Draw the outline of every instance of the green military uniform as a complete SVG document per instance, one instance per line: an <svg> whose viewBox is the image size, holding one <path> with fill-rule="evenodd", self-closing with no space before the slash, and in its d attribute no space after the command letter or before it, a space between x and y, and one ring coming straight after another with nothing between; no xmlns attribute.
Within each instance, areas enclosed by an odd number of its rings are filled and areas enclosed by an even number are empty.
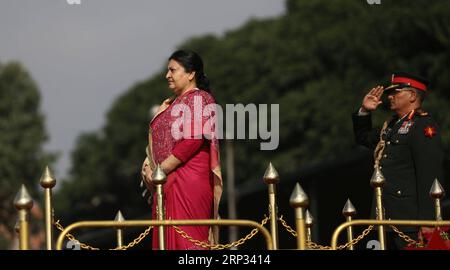
<svg viewBox="0 0 450 270"><path fill-rule="evenodd" d="M431 220L435 218L433 201L429 196L429 191L435 178L442 180L443 151L441 145L440 130L431 116L427 113L417 110L410 113L401 119L394 115L380 135L381 129L372 129L371 115L362 116L353 113L353 126L357 143L375 149L381 138L384 142L384 148L377 155L379 159L379 167L387 182L383 188L383 202L386 219L413 219Z"/></svg>

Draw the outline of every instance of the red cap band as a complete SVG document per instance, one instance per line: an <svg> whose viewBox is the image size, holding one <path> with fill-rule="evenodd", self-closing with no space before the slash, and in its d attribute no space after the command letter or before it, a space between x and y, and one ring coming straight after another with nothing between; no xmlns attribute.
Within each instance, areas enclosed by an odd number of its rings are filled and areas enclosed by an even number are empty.
<svg viewBox="0 0 450 270"><path fill-rule="evenodd" d="M392 83L395 84L401 83L405 84L409 84L410 86L418 89L423 91L427 91L427 89L426 85L418 81L414 80L410 78L402 77L395 77L392 79Z"/></svg>

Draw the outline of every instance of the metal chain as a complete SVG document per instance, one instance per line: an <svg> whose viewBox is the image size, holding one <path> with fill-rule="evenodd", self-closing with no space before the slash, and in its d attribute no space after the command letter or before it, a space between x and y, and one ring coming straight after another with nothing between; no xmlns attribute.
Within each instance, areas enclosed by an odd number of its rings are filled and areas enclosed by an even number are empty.
<svg viewBox="0 0 450 270"><path fill-rule="evenodd" d="M184 238L196 245L202 247L206 249L217 250L230 249L228 248L236 247L243 244L244 243L248 240L254 237L259 231L257 228L254 229L248 234L244 237L238 240L228 244L220 244L212 245L203 241L198 240L194 239L181 229L177 226L173 226L173 227L177 233L178 233ZM266 215L265 217L261 222L261 226L264 226L267 222L269 218Z"/></svg>
<svg viewBox="0 0 450 270"><path fill-rule="evenodd" d="M371 225L363 231L357 238L355 238L348 242L342 245L340 245L335 249L339 250L342 250L347 248L351 245L355 245L360 241L366 236L367 236L374 227L375 226ZM333 249L329 246L323 246L315 243L311 241L307 241L308 248L313 249L330 250Z"/></svg>
<svg viewBox="0 0 450 270"><path fill-rule="evenodd" d="M315 243L311 241L306 241L307 247L308 249L323 250L332 250L332 247L330 246L325 246Z"/></svg>
<svg viewBox="0 0 450 270"><path fill-rule="evenodd" d="M423 238L419 237L419 241L415 241L415 240L411 238L407 235L402 232L396 227L394 225L390 225L393 230L403 239L411 245L413 245L416 247L424 247L425 245L424 241L423 243ZM449 240L449 235L447 232L443 231L440 234L441 238L447 241Z"/></svg>
<svg viewBox="0 0 450 270"><path fill-rule="evenodd" d="M198 246L208 249L215 250L221 250L239 246L255 236L260 231L256 228L244 237L238 240L228 244L220 244L214 245L198 240L194 239L177 226L173 226L176 232L180 234L184 238ZM110 249L108 250L126 250L141 242L149 233L154 226L149 226L145 231L127 245ZM359 236L351 241L337 247L338 250L344 249L356 244L366 236L367 236L374 226L371 225L363 231ZM399 236L409 243L415 245L423 245L423 243L419 243L409 237L397 229L395 226L391 225L392 229L399 234ZM77 240L72 234L68 233L66 236L69 240L79 242L80 248L90 250L99 250L99 248L93 247ZM324 246L307 240L307 245L309 249L331 250L331 246ZM295 237L297 237L296 231L292 229L292 227L288 225L281 214L279 220L286 230ZM62 232L65 228L57 221L53 224ZM267 215L261 222L261 226L265 225L270 218Z"/></svg>
<svg viewBox="0 0 450 270"><path fill-rule="evenodd" d="M126 250L132 247L133 247L141 242L150 232L153 227L154 226L150 226L136 238L128 244L124 246L119 247L109 250Z"/></svg>
<svg viewBox="0 0 450 270"><path fill-rule="evenodd" d="M394 232L396 232L399 236L400 237L411 245L416 246L424 246L424 242L423 244L422 239L418 242L414 240L410 237L399 230L396 226L392 225L390 225Z"/></svg>
<svg viewBox="0 0 450 270"><path fill-rule="evenodd" d="M150 226L136 238L132 241L127 244L127 245L110 249L108 250L126 250L134 246L142 241L149 233L153 227L154 226ZM100 249L81 242L76 239L72 234L68 233L67 232L66 237L71 241L75 241L79 243L80 247L80 248L90 250L100 250ZM58 230L62 232L65 228L59 223L58 219L54 224Z"/></svg>
<svg viewBox="0 0 450 270"><path fill-rule="evenodd" d="M358 237L353 239L349 242L343 245L338 246L337 248L338 250L342 249L346 249L347 248L351 245L355 245L371 232L374 227L374 225L371 225L363 231Z"/></svg>
<svg viewBox="0 0 450 270"><path fill-rule="evenodd" d="M283 215L280 215L279 220L281 223L289 233L290 233L295 237L297 237L297 234L295 230L293 230L291 226L289 226L283 218Z"/></svg>
<svg viewBox="0 0 450 270"><path fill-rule="evenodd" d="M338 246L337 249L339 250L347 248L351 245L355 245L356 244L366 236L367 236L374 226L372 225L371 225L363 231L358 237L353 239L345 244ZM306 241L309 250L310 249L330 250L333 249L329 246L326 246L320 245L311 241ZM279 220L289 233L290 233L295 237L297 237L297 233L293 230L291 226L289 226L283 218L282 214L279 218Z"/></svg>

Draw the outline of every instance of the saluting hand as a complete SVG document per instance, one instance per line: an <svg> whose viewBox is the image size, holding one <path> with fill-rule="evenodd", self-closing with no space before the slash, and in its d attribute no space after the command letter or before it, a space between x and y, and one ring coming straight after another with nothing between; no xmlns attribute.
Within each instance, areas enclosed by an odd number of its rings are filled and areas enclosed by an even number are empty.
<svg viewBox="0 0 450 270"><path fill-rule="evenodd" d="M378 86L376 87L371 89L368 93L364 98L362 104L362 109L366 111L367 112L373 111L382 103L381 98L381 97L383 93L383 86Z"/></svg>

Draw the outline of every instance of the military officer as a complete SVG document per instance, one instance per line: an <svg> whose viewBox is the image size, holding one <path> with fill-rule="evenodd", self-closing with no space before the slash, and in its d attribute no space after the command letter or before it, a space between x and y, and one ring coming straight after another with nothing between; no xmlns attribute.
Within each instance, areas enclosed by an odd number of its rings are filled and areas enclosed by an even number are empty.
<svg viewBox="0 0 450 270"><path fill-rule="evenodd" d="M442 181L443 169L443 149L441 145L440 130L431 115L422 109L422 103L427 93L428 81L421 77L403 72L392 74L391 85L387 87L378 86L370 90L363 100L360 110L352 115L354 132L357 143L373 149L374 153L375 167L379 168L385 177L386 183L383 188L383 202L385 213L385 219L431 220L435 219L433 201L428 194L433 182L436 178ZM371 114L382 102L382 95L387 95L388 106L395 114L385 122L381 129L372 129ZM387 228L387 246L393 248L400 249L406 246L406 242L399 238L397 234ZM413 239L417 239L418 227L401 227L403 231Z"/></svg>

